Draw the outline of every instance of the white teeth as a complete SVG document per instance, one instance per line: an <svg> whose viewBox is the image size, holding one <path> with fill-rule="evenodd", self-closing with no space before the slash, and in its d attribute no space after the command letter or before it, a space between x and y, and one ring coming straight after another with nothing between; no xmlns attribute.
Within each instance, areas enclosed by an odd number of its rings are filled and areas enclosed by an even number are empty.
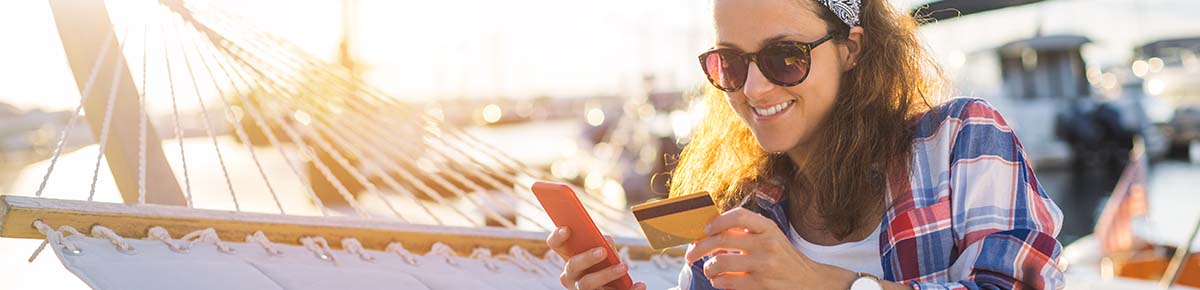
<svg viewBox="0 0 1200 290"><path fill-rule="evenodd" d="M760 116L766 117L767 116L771 116L776 114L791 105L796 100L790 100L785 102L763 109L752 107L755 112Z"/></svg>

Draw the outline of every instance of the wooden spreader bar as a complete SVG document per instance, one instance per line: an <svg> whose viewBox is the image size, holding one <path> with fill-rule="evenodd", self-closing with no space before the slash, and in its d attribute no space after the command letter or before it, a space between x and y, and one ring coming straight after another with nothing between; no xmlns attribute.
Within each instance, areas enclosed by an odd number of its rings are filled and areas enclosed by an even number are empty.
<svg viewBox="0 0 1200 290"><path fill-rule="evenodd" d="M476 248L487 248L496 253L507 253L512 246L519 246L536 255L542 256L549 250L544 241L548 233L497 228L478 228L411 224L388 221L335 216L330 217L283 215L200 209L149 204L136 205L4 195L0 195L0 237L38 239L45 238L32 225L35 220L40 220L51 227L70 226L87 233L93 225L104 225L123 237L144 238L149 228L159 226L168 230L175 239L193 231L214 228L223 241L244 242L246 237L260 230L273 242L284 244L299 244L300 238L318 236L328 239L331 247L340 248L342 238L356 238L368 249L383 250L390 242L400 242L413 253L426 253L437 241L449 245L462 255L466 255ZM618 247L629 247L631 259L645 260L660 252L650 249L642 239L617 237L615 241ZM676 249L665 252L672 256L682 256L682 250Z"/></svg>

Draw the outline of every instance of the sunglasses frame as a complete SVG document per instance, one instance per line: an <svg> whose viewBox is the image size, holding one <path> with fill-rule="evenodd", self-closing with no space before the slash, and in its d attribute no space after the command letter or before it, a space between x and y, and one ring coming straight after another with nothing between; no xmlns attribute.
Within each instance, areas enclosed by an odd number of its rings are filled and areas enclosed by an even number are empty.
<svg viewBox="0 0 1200 290"><path fill-rule="evenodd" d="M811 62L812 50L829 40L834 38L834 33L828 33L820 39L810 42L806 42L785 40L772 42L764 45L765 48L755 52L743 52L737 49L727 48L714 48L699 55L698 57L702 70L712 86L723 91L732 92L739 90L744 87L746 81L749 77L749 67L750 63L754 63L765 78L774 84L781 86L788 87L798 85L806 79L811 71ZM803 51L805 60L809 67L805 71L803 76L797 81L793 83L782 82L773 76L773 73L765 69L763 63L758 61L760 55L763 51L779 45L786 46L792 46ZM746 64L747 75L743 78L740 84L730 88L722 88L708 71L706 60L713 53L730 52L743 60Z"/></svg>

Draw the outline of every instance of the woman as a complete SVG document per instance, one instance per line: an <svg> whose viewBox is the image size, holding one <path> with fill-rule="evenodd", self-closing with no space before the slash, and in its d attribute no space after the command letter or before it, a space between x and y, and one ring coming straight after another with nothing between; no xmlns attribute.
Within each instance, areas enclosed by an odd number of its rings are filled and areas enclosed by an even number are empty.
<svg viewBox="0 0 1200 290"><path fill-rule="evenodd" d="M1056 239L1062 214L1040 186L1013 131L991 106L978 99L955 99L933 106L940 87L940 72L917 41L915 19L892 8L886 0L712 0L716 48L699 57L712 86L724 92L706 97L708 112L682 154L671 181L672 195L708 191L726 211L706 227L707 237L690 245L680 277L681 289L962 289L1063 288L1063 278L1057 262L1062 247ZM569 289L598 289L626 271L622 264L588 274L583 271L601 259L583 254L570 257L560 281ZM560 255L570 229L560 229L548 237L547 243Z"/></svg>

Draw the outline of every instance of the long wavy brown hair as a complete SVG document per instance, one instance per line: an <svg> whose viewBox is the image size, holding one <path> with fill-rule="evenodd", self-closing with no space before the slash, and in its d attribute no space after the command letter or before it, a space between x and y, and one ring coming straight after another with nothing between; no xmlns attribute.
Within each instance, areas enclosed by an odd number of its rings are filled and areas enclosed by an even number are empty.
<svg viewBox="0 0 1200 290"><path fill-rule="evenodd" d="M705 191L712 195L721 209L730 209L744 197L746 187L762 178L774 175L791 176L788 193L794 204L818 211L826 231L843 240L881 208L886 184L885 169L908 160L911 150L912 120L938 100L934 96L944 93L941 71L918 41L917 32L918 22L914 17L896 10L885 0L863 0L860 21L863 28L862 48L856 66L843 74L838 96L832 110L810 138L813 145L802 162L792 162L784 155L765 152L759 145L748 127L729 106L719 91L709 87L702 96L706 111L700 123L693 130L691 140L681 154L670 179L670 195L674 196ZM852 28L845 24L831 11L814 0L796 0L814 2L809 6L820 8L818 14L841 43Z"/></svg>

